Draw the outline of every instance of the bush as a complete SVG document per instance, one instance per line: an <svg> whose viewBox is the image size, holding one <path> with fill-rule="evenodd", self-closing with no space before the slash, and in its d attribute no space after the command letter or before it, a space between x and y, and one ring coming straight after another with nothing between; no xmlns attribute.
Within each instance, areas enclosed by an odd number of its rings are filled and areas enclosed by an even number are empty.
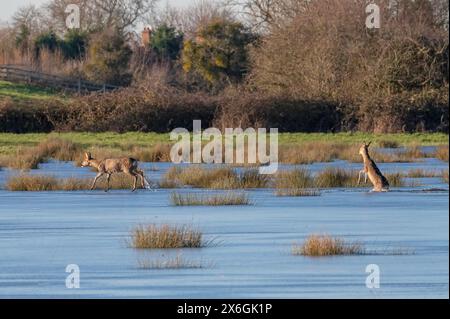
<svg viewBox="0 0 450 319"><path fill-rule="evenodd" d="M311 101L303 100L286 96L261 94L257 92L244 92L238 89L229 89L221 95L220 104L214 122L214 126L222 129L240 127L245 128L249 127L260 128L277 128L281 132L321 132L336 131L340 129L340 114L337 105L323 101Z"/></svg>
<svg viewBox="0 0 450 319"><path fill-rule="evenodd" d="M42 132L51 132L54 128L53 123L48 119L46 108L42 106L25 107L13 103L12 99L0 99L0 132L17 133ZM54 110L50 112L54 113Z"/></svg>
<svg viewBox="0 0 450 319"><path fill-rule="evenodd" d="M125 88L114 92L102 94L93 94L72 100L64 105L64 114L56 112L50 113L53 108L49 107L49 116L57 131L89 131L93 132L112 131L117 132L136 131L169 132L176 127L182 127L192 130L193 119L201 120L204 127L210 126L216 109L216 99L202 93L186 93L167 86L152 90L147 90L143 88Z"/></svg>

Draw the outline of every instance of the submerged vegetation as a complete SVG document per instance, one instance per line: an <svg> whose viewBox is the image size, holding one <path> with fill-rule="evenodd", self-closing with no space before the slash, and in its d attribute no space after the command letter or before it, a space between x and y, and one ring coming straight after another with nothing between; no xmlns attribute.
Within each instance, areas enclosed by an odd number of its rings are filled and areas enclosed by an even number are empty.
<svg viewBox="0 0 450 319"><path fill-rule="evenodd" d="M143 269L198 269L207 267L209 266L204 264L200 261L195 261L187 259L180 253L173 257L154 258L150 259L151 258L144 259L142 258L138 260L138 268Z"/></svg>

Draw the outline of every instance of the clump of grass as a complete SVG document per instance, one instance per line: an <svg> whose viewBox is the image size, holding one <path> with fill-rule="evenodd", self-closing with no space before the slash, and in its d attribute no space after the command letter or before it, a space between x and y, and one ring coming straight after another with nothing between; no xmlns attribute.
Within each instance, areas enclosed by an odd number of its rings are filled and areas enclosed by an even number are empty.
<svg viewBox="0 0 450 319"><path fill-rule="evenodd" d="M36 175L21 175L15 176L9 178L6 183L6 189L12 191L52 191L56 189L59 183L58 179L52 176Z"/></svg>
<svg viewBox="0 0 450 319"><path fill-rule="evenodd" d="M278 172L275 177L275 189L299 189L311 187L315 183L309 171L305 169L293 169L295 170L282 171Z"/></svg>
<svg viewBox="0 0 450 319"><path fill-rule="evenodd" d="M71 161L82 152L81 146L71 141L55 137L50 137L45 140L37 145L33 150L37 153L46 158L51 158L62 161Z"/></svg>
<svg viewBox="0 0 450 319"><path fill-rule="evenodd" d="M314 180L309 171L305 169L295 169L293 170L285 171L281 171L276 174L275 179L275 194L278 196L319 196L320 194L319 190L310 189L314 184Z"/></svg>
<svg viewBox="0 0 450 319"><path fill-rule="evenodd" d="M77 178L73 177L67 178L57 178L53 176L41 175L36 175L20 174L22 175L13 176L8 179L6 183L6 189L13 191L66 191L89 190L93 180L89 178ZM110 189L130 189L132 186L133 179L127 175L122 173L112 175L110 181ZM106 186L106 177L98 180L96 185L96 189L104 189ZM140 183L136 186L140 188Z"/></svg>
<svg viewBox="0 0 450 319"><path fill-rule="evenodd" d="M236 188L248 189L251 188L263 188L267 186L270 180L268 175L259 173L258 169L246 169L241 172L238 176L238 184Z"/></svg>
<svg viewBox="0 0 450 319"><path fill-rule="evenodd" d="M181 255L182 254L178 254L174 257L168 257L164 259L142 259L138 260L138 267L141 269L199 269L205 267L201 261L194 261L188 260Z"/></svg>
<svg viewBox="0 0 450 319"><path fill-rule="evenodd" d="M174 192L170 196L170 201L172 205L177 206L218 206L241 205L251 205L248 195L244 193L227 192L222 194L201 194L187 193L183 194Z"/></svg>
<svg viewBox="0 0 450 319"><path fill-rule="evenodd" d="M337 237L333 237L329 235L319 235L313 234L308 237L303 244L300 245L294 244L292 248L292 254L296 255L313 256L322 256L345 255L360 255L365 253L365 248L361 243L355 242L347 242L342 239Z"/></svg>
<svg viewBox="0 0 450 319"><path fill-rule="evenodd" d="M165 143L158 143L153 146L147 148L137 147L132 149L131 156L140 160L144 162L171 162L170 156L170 152L172 145Z"/></svg>
<svg viewBox="0 0 450 319"><path fill-rule="evenodd" d="M440 145L442 146L438 146L434 155L437 158L443 161L448 162L449 162L449 145Z"/></svg>
<svg viewBox="0 0 450 319"><path fill-rule="evenodd" d="M39 168L38 167L39 164L45 161L45 158L40 154L35 153L28 148L19 148L14 155L2 156L0 159L1 166L7 167L15 169L26 170Z"/></svg>
<svg viewBox="0 0 450 319"><path fill-rule="evenodd" d="M132 248L141 249L147 249L151 248L155 249L176 248L199 248L204 247L209 243L202 240L202 233L198 230L186 225L180 226L172 226L167 224L159 225L151 224L149 225L140 225L136 227L131 231L131 235L129 240L129 244Z"/></svg>
<svg viewBox="0 0 450 319"><path fill-rule="evenodd" d="M217 181L232 180L236 179L236 174L232 169L228 168L207 169L197 166L192 166L185 168L178 167L174 166L169 169L163 178L167 181L172 181L178 185L188 185L193 187L204 188L212 188Z"/></svg>
<svg viewBox="0 0 450 319"><path fill-rule="evenodd" d="M185 168L176 167L174 166L169 169L163 177L162 182L165 185L175 185L179 186L188 185L197 188L224 189L235 189L258 188L266 187L269 181L269 177L267 175L259 174L257 169L247 169L238 174L233 169L228 167L224 168L217 168L209 169L198 166L193 166Z"/></svg>
<svg viewBox="0 0 450 319"><path fill-rule="evenodd" d="M315 180L316 187L323 188L348 187L357 187L357 179L358 173L356 172L346 170L339 168L327 168L317 174Z"/></svg>
<svg viewBox="0 0 450 319"><path fill-rule="evenodd" d="M401 187L405 186L405 181L404 183L403 177L401 173L387 173L389 174L385 174L385 176L388 181L390 186L393 187ZM413 182L410 186L416 186Z"/></svg>
<svg viewBox="0 0 450 319"><path fill-rule="evenodd" d="M58 160L67 161L72 160L80 155L81 150L80 146L70 141L54 137L50 137L41 142L35 147L18 148L15 154L7 156L3 156L0 160L2 166L6 166L12 168L25 170L38 168L38 164L45 162L51 158Z"/></svg>

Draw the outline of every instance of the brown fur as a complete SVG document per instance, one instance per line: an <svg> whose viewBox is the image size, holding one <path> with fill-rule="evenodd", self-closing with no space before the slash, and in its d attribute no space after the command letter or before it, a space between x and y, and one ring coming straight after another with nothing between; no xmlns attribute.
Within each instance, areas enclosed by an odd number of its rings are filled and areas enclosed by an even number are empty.
<svg viewBox="0 0 450 319"><path fill-rule="evenodd" d="M98 179L106 173L107 179L107 185L105 191L109 191L109 182L111 174L122 172L132 176L134 180L132 191L136 189L137 180L139 175L141 178L141 185L144 189L146 181L142 170L138 169L138 160L131 158L114 158L99 160L93 159L90 153L85 153L83 162L81 164L82 168L88 166L95 168L98 172L91 186L91 190L93 190Z"/></svg>
<svg viewBox="0 0 450 319"><path fill-rule="evenodd" d="M370 142L367 144L365 143L360 147L359 152L363 159L364 165L364 169L360 173L358 180L358 184L360 181L360 177L361 173L364 173L367 180L367 175L374 187L372 191L380 192L381 191L389 191L389 185L388 181L384 175L381 172L374 161L371 158L369 154L368 149L371 143Z"/></svg>

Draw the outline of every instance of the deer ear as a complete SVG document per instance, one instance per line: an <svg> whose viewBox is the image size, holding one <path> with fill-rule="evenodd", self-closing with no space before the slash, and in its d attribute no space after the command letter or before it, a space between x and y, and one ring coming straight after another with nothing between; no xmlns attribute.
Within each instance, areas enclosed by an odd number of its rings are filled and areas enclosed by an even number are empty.
<svg viewBox="0 0 450 319"><path fill-rule="evenodd" d="M88 152L87 151L84 155L85 159L87 160L91 159L91 154Z"/></svg>

